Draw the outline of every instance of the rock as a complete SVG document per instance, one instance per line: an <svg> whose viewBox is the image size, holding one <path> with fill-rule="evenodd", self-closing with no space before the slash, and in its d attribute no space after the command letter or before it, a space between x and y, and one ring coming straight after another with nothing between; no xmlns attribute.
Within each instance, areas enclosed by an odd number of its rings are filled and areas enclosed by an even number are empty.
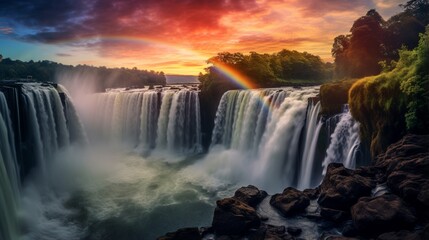
<svg viewBox="0 0 429 240"><path fill-rule="evenodd" d="M329 220L336 222L340 222L345 220L346 219L350 217L349 213L344 211L333 209L327 208L323 208L322 206L320 213L321 216L326 219Z"/></svg>
<svg viewBox="0 0 429 240"><path fill-rule="evenodd" d="M401 230L403 231L395 232L390 232L382 234L379 236L378 236L377 240L423 240L419 234L415 232L411 232L406 230Z"/></svg>
<svg viewBox="0 0 429 240"><path fill-rule="evenodd" d="M276 194L272 196L270 200L270 204L282 214L285 216L290 216L298 213L303 212L310 203L309 199L303 192L291 187L289 187L284 190L282 194Z"/></svg>
<svg viewBox="0 0 429 240"><path fill-rule="evenodd" d="M236 235L243 234L247 231L252 228L258 228L260 225L260 220L257 214L255 209L245 203L233 198L225 198L216 202L217 206L215 210L212 225L214 232L219 235Z"/></svg>
<svg viewBox="0 0 429 240"><path fill-rule="evenodd" d="M314 188L316 189L307 189L303 190L303 192L309 199L313 200L318 198L320 194L320 189L318 188Z"/></svg>
<svg viewBox="0 0 429 240"><path fill-rule="evenodd" d="M293 240L294 238L286 232L286 228L283 226L266 225L262 225L261 228L258 229L249 234L248 239L251 240Z"/></svg>
<svg viewBox="0 0 429 240"><path fill-rule="evenodd" d="M357 228L362 234L369 235L377 235L384 232L395 231L393 230L409 229L413 227L416 220L416 218L413 213L403 201L398 196L391 194L384 195L372 198L368 197L361 198L358 203L353 206L351 212L354 223Z"/></svg>
<svg viewBox="0 0 429 240"><path fill-rule="evenodd" d="M159 240L201 240L202 238L198 228L184 228L180 229L176 230L178 231L168 233L164 236L157 238Z"/></svg>
<svg viewBox="0 0 429 240"><path fill-rule="evenodd" d="M319 205L326 208L341 210L347 212L349 211L350 207L356 203L360 197L369 196L371 195L371 191L375 186L375 181L373 178L366 176L360 172L347 169L340 163L332 163L328 165L327 172L320 186L320 195L318 201Z"/></svg>
<svg viewBox="0 0 429 240"><path fill-rule="evenodd" d="M357 80L349 80L345 81L333 82L323 84L320 88L320 92L321 112L323 114L330 115L334 114L341 113L343 105L348 103L348 94L349 90L353 84Z"/></svg>
<svg viewBox="0 0 429 240"><path fill-rule="evenodd" d="M407 202L416 207L419 213L429 219L429 139L429 135L414 135L408 134L399 141L389 146L384 154L380 155L376 161L376 166L385 172L384 177L388 186L392 191L394 193L401 197Z"/></svg>
<svg viewBox="0 0 429 240"><path fill-rule="evenodd" d="M328 236L325 238L321 238L319 239L328 240L359 240L358 238L354 238L348 237L337 235L331 235L333 236Z"/></svg>
<svg viewBox="0 0 429 240"><path fill-rule="evenodd" d="M250 185L246 187L242 187L237 190L234 195L233 198L237 199L245 203L254 208L268 195L266 191L260 190L256 187L252 185Z"/></svg>
<svg viewBox="0 0 429 240"><path fill-rule="evenodd" d="M348 237L354 237L358 235L359 234L358 230L352 222L350 223L346 223L343 228L342 233L343 236Z"/></svg>
<svg viewBox="0 0 429 240"><path fill-rule="evenodd" d="M288 227L287 230L287 232L293 236L297 236L301 234L302 230L301 228L295 227Z"/></svg>

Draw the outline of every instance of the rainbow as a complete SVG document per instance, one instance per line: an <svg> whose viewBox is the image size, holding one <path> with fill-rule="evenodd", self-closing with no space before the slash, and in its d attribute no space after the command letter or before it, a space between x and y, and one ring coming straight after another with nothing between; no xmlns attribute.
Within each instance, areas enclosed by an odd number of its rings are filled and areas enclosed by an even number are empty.
<svg viewBox="0 0 429 240"><path fill-rule="evenodd" d="M220 61L212 61L213 67L223 75L243 89L252 89L257 88L257 87L250 78L240 72L232 67Z"/></svg>
<svg viewBox="0 0 429 240"><path fill-rule="evenodd" d="M187 55L193 56L204 61L209 58L196 51L192 50L184 46L181 46L176 43L171 43L157 39L143 36L114 35L89 35L85 36L81 36L78 38L63 39L54 43L60 44L64 44L80 42L91 41L100 41L104 40L111 41L119 41L142 44L149 44L176 50ZM257 87L250 78L246 76L232 67L220 61L211 62L216 70L228 79L233 82L238 86L243 89L253 89Z"/></svg>

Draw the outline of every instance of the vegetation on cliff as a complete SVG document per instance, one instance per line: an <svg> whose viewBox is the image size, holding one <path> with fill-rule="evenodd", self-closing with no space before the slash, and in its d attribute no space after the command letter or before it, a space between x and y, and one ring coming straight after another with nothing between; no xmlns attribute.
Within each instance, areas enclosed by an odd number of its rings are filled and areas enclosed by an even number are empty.
<svg viewBox="0 0 429 240"><path fill-rule="evenodd" d="M205 147L209 144L216 111L219 102L222 96L226 91L243 87L230 80L230 76L216 66L219 64L233 70L248 80L247 84L256 87L300 86L320 84L332 78L333 65L330 63L325 63L317 56L304 52L300 52L287 50L283 50L273 54L263 54L252 52L249 54L222 52L206 61L213 65L205 69L207 73L198 75L201 83L201 93L200 98L202 109L202 120L203 140Z"/></svg>
<svg viewBox="0 0 429 240"><path fill-rule="evenodd" d="M421 34L420 40L418 46L413 50L407 50L403 49L399 51L400 58L391 71L386 71L376 76L367 77L360 80L355 83L350 90L349 95L349 103L351 112L354 118L361 123L361 129L362 137L366 139L371 139L371 151L374 156L386 149L388 145L396 141L408 132L412 133L425 134L429 133L429 75L428 71L429 61L429 27L427 27L425 34Z"/></svg>
<svg viewBox="0 0 429 240"><path fill-rule="evenodd" d="M425 32L425 27L429 22L429 2L426 0L411 0L402 6L404 11L391 17L386 22L376 10L372 9L364 16L357 19L352 26L349 34L337 36L334 40L332 54L335 59L335 75L338 79L347 78L359 78L372 75L377 75L383 70L383 66L393 66L400 56L400 50L403 46L410 50L417 46L419 39L419 33Z"/></svg>
<svg viewBox="0 0 429 240"><path fill-rule="evenodd" d="M128 87L141 87L149 85L166 85L166 79L164 73L152 71L125 68L118 68L96 67L85 65L80 65L76 66L66 65L50 61L33 61L25 62L18 60L12 60L8 58L0 60L0 80L23 79L29 78L45 82L55 82L64 77L76 79L85 79L84 81L94 80L93 84L98 90L102 91L107 88Z"/></svg>

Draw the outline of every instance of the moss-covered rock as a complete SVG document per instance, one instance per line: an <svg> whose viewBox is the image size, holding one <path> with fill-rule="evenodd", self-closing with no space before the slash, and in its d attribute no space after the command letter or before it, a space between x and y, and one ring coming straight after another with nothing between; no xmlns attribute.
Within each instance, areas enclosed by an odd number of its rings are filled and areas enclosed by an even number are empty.
<svg viewBox="0 0 429 240"><path fill-rule="evenodd" d="M381 153L392 143L397 141L408 132L412 133L425 134L429 133L429 78L427 65L429 61L429 27L425 34L421 35L421 39L418 47L412 51L404 50L400 50L400 59L393 70L376 76L367 77L359 80L352 86L349 92L349 103L351 112L354 118L361 123L361 137L371 142L371 152L373 157Z"/></svg>
<svg viewBox="0 0 429 240"><path fill-rule="evenodd" d="M339 113L342 111L342 106L348 103L348 93L354 82L356 82L356 79L349 79L351 80L346 80L328 83L323 84L320 88L320 92L321 112L322 114L331 115Z"/></svg>

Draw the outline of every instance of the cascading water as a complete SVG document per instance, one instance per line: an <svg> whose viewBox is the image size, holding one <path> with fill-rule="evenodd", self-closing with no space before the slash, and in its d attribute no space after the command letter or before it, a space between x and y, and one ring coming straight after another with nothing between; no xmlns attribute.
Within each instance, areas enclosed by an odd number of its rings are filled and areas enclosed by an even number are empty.
<svg viewBox="0 0 429 240"><path fill-rule="evenodd" d="M318 116L320 112L320 102L315 103L313 100L311 100L307 111L307 116L305 130L305 138L304 140L305 144L304 149L302 154L301 165L300 170L301 168L300 177L298 183L298 188L303 189L311 186L312 182L312 177L318 177L313 175L313 168L315 164L315 156L317 144L318 144L319 134L323 124L322 120L318 120Z"/></svg>
<svg viewBox="0 0 429 240"><path fill-rule="evenodd" d="M0 195L0 238L5 239L114 239L153 239L161 234L181 227L209 224L213 212L215 200L232 194L237 187L244 184L253 184L272 193L278 192L287 186L296 186L302 189L318 183L322 174L321 163L325 146L320 149L320 140L324 140L326 123L319 118L320 104L316 97L319 91L317 87L268 89L230 91L224 94L219 104L209 152L202 158L194 153L201 153L200 110L197 90L187 88L127 89L117 89L93 95L92 100L89 114L84 116L91 137L102 137L101 145L94 144L87 148L66 148L72 143L86 140L80 121L66 89L59 86L26 83L18 86L20 111L7 111L12 102L0 92ZM352 120L350 114L344 113L334 131L328 153L339 153L331 158L344 157L347 166L352 167L355 153L342 148L353 149L358 145L357 125ZM20 175L32 160L37 169L20 184ZM12 121L16 117L14 112L19 112L25 120L18 124ZM125 152L116 150L115 144L126 145ZM169 161L176 156L185 161ZM188 215L186 222L179 217ZM21 210L19 222L16 212ZM138 152L129 152L130 147ZM167 156L158 154L167 151ZM26 231L20 233L22 225ZM110 141L105 147L105 139Z"/></svg>
<svg viewBox="0 0 429 240"><path fill-rule="evenodd" d="M97 118L92 119L100 126L98 134L102 136L108 136L115 141L119 142L123 141L142 152L146 153L151 150L167 150L173 153L186 154L197 153L201 152L200 111L198 93L199 92L185 89L179 90L149 90L145 89L125 90L112 90L105 93L96 94L95 99L95 110Z"/></svg>
<svg viewBox="0 0 429 240"><path fill-rule="evenodd" d="M298 180L303 181L302 185L309 184L306 178L310 178L310 175L305 176L307 168L311 169L311 163L307 167L307 162L312 161L313 157L311 151L317 143L317 130L321 127L316 124L320 106L317 102L309 108L306 114L308 98L317 96L318 89L310 87L299 89L290 88L237 91L229 91L223 95L217 113L212 138L211 152L219 151L217 146L221 146L228 151L234 150L240 152L239 155L243 158L241 168L245 168L248 174L243 174L244 182L249 181L258 186L267 190L278 191L288 185L296 185ZM304 139L305 149L305 155L302 159L305 163L301 162L299 149L300 139L303 129L308 136ZM304 126L306 115L311 115L306 125ZM233 175L240 175L237 173L229 173ZM235 178L237 176L229 176Z"/></svg>
<svg viewBox="0 0 429 240"><path fill-rule="evenodd" d="M356 166L356 154L360 144L359 133L359 124L353 118L351 114L346 107L345 112L335 117L339 117L339 121L336 126L334 131L331 136L331 142L326 152L326 156L323 163L325 174L328 164L334 162L342 162L345 167L354 169Z"/></svg>
<svg viewBox="0 0 429 240"><path fill-rule="evenodd" d="M15 239L18 235L18 224L16 216L17 206L17 201L19 198L19 188L20 182L14 143L14 137L11 125L10 114L4 94L0 91L0 239Z"/></svg>
<svg viewBox="0 0 429 240"><path fill-rule="evenodd" d="M75 131L76 136L84 136L84 133L76 133L82 129L79 122L73 122L78 118L74 109L64 109L59 91L52 85L35 83L14 83L3 87L3 91L20 95L14 99L11 94L8 99L2 91L0 91L0 210L0 239L10 240L18 239L19 231L17 216L21 198L21 178L25 178L32 169L28 168L40 168L43 175L47 174L46 169L55 154L60 150L70 145L70 143L78 140L71 137L70 130ZM22 125L17 122L12 122L12 114L10 110L11 105L14 109L13 113L16 117L22 114L20 121L26 120ZM68 106L72 106L71 102L68 96L64 94L63 99ZM16 133L21 141L17 147L15 141ZM17 152L19 152L22 159L18 159Z"/></svg>

